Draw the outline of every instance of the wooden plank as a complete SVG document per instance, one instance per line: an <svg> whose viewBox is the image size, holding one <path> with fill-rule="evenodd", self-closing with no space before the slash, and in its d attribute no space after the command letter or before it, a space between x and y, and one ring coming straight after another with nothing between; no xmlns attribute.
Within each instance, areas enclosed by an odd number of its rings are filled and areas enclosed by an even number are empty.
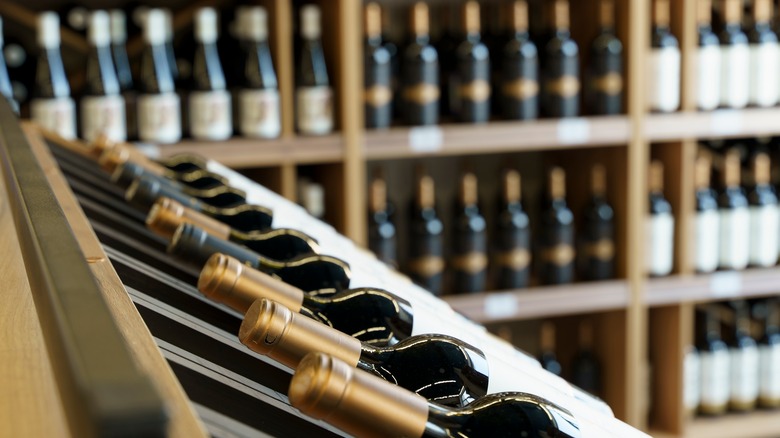
<svg viewBox="0 0 780 438"><path fill-rule="evenodd" d="M780 134L780 128L776 122L780 116L780 108L750 108L739 110L731 110L727 109L708 112L685 111L677 113L665 114L650 114L646 116L644 135L651 141L670 141L684 139L734 138L767 136Z"/></svg>
<svg viewBox="0 0 780 438"><path fill-rule="evenodd" d="M678 433L682 432L684 416L684 409L682 397L683 375L682 367L685 348L688 342L686 329L693 330L687 326L693 323L689 319L683 317L683 310L681 306L675 305L652 310L650 321L650 353L652 361L653 373L652 383L653 417L651 421L652 426L661 430Z"/></svg>
<svg viewBox="0 0 780 438"><path fill-rule="evenodd" d="M684 438L731 438L735 437L746 438L776 438L780 432L780 416L777 411L757 411L742 415L728 415L718 418L697 418L688 423Z"/></svg>
<svg viewBox="0 0 780 438"><path fill-rule="evenodd" d="M755 298L776 295L780 281L780 268L775 267L771 268L758 268L741 271L722 271L705 275L682 275L650 279L647 284L647 292L645 296L645 303L650 306L662 306L676 303Z"/></svg>

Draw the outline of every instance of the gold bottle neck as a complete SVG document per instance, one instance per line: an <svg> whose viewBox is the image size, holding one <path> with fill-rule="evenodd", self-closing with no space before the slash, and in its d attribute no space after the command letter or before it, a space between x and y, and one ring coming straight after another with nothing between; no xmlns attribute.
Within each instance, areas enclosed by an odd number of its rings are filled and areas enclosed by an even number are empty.
<svg viewBox="0 0 780 438"><path fill-rule="evenodd" d="M552 7L551 22L551 28L558 30L566 30L570 28L570 24L569 5L568 0L555 0Z"/></svg>
<svg viewBox="0 0 780 438"><path fill-rule="evenodd" d="M183 223L190 223L202 229L208 233L221 239L226 240L230 238L232 232L229 226L210 217L201 213L195 211L172 199L165 197L161 197L155 202L149 212L146 219L146 224L149 229L156 234L167 239L171 239L175 233L176 229Z"/></svg>
<svg viewBox="0 0 780 438"><path fill-rule="evenodd" d="M599 4L599 17L600 25L604 28L614 28L614 23L615 9L614 0L601 0Z"/></svg>
<svg viewBox="0 0 780 438"><path fill-rule="evenodd" d="M411 28L412 32L416 37L420 37L429 35L429 13L427 4L422 2L414 3L411 13Z"/></svg>
<svg viewBox="0 0 780 438"><path fill-rule="evenodd" d="M463 5L462 18L464 31L469 35L478 34L481 32L480 14L480 7L478 2L474 1L468 1Z"/></svg>
<svg viewBox="0 0 780 438"><path fill-rule="evenodd" d="M753 7L753 18L756 23L767 23L771 21L773 12L773 4L771 0L754 0Z"/></svg>
<svg viewBox="0 0 780 438"><path fill-rule="evenodd" d="M522 196L521 191L521 177L519 172L515 170L509 170L504 174L503 185L503 198L506 203L513 203L520 202Z"/></svg>
<svg viewBox="0 0 780 438"><path fill-rule="evenodd" d="M753 166L753 171L754 181L756 185L766 185L770 183L771 179L771 163L768 154L760 153L754 157Z"/></svg>
<svg viewBox="0 0 780 438"><path fill-rule="evenodd" d="M606 174L606 168L602 165L599 164L594 166L591 171L591 191L593 195L598 196L605 196L606 194L607 181Z"/></svg>
<svg viewBox="0 0 780 438"><path fill-rule="evenodd" d="M381 8L378 3L373 2L366 4L364 11L364 24L365 36L370 39L381 37L382 27L382 21Z"/></svg>
<svg viewBox="0 0 780 438"><path fill-rule="evenodd" d="M669 27L670 23L670 4L669 0L654 0L653 7L653 22L656 27Z"/></svg>
<svg viewBox="0 0 780 438"><path fill-rule="evenodd" d="M651 193L659 193L663 192L664 188L664 167L662 162L658 161L653 161L650 166L648 173L648 188Z"/></svg>
<svg viewBox="0 0 780 438"><path fill-rule="evenodd" d="M387 210L387 186L386 181L382 178L381 174L377 174L371 182L370 193L370 208L373 213L381 212Z"/></svg>
<svg viewBox="0 0 780 438"><path fill-rule="evenodd" d="M477 177L472 173L466 173L461 177L460 198L462 205L466 206L478 204L478 184Z"/></svg>
<svg viewBox="0 0 780 438"><path fill-rule="evenodd" d="M726 24L737 24L741 23L742 15L742 0L724 0L724 9L723 14L724 20Z"/></svg>
<svg viewBox="0 0 780 438"><path fill-rule="evenodd" d="M419 207L423 209L434 208L435 204L435 186L433 178L429 175L421 175L418 180L417 189L417 202Z"/></svg>
<svg viewBox="0 0 780 438"><path fill-rule="evenodd" d="M697 0L697 24L700 26L710 26L712 17L711 6L711 0Z"/></svg>
<svg viewBox="0 0 780 438"><path fill-rule="evenodd" d="M511 5L510 20L511 29L512 29L517 33L523 33L528 31L528 3L524 0L517 0Z"/></svg>
<svg viewBox="0 0 780 438"><path fill-rule="evenodd" d="M565 172L562 168L556 167L550 170L549 177L549 194L551 199L560 199L565 198L566 194L566 187Z"/></svg>
<svg viewBox="0 0 780 438"><path fill-rule="evenodd" d="M555 337L555 325L551 322L543 322L540 328L540 349L543 351L555 351L556 346Z"/></svg>
<svg viewBox="0 0 780 438"><path fill-rule="evenodd" d="M741 165L738 153L734 152L728 152L724 160L723 169L723 184L727 187L736 187L740 185L741 181Z"/></svg>
<svg viewBox="0 0 780 438"><path fill-rule="evenodd" d="M709 157L705 156L700 156L696 158L694 174L694 181L696 190L702 190L709 189L711 184L711 161Z"/></svg>

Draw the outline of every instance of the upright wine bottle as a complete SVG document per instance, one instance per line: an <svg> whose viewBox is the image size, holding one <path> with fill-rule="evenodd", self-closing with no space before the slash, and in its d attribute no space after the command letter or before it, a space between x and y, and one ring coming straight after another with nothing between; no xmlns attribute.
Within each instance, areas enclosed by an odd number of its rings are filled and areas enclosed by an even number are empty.
<svg viewBox="0 0 780 438"><path fill-rule="evenodd" d="M590 55L591 59L590 80L588 85L589 101L589 112L598 115L613 115L622 113L623 89L623 44L615 33L614 0L600 0L599 5L599 19L600 33L592 43Z"/></svg>
<svg viewBox="0 0 780 438"><path fill-rule="evenodd" d="M322 353L315 353L307 356L302 360L291 382L288 394L291 405L314 418L323 420L353 436L386 436L423 437L468 436L541 436L561 438L582 436L585 431L569 412L539 397L523 393L508 393L483 397L467 407L458 409L446 408L419 395L355 370L345 362ZM372 403L366 404L363 394L372 394Z"/></svg>
<svg viewBox="0 0 780 438"><path fill-rule="evenodd" d="M453 247L453 252L451 265L453 269L453 293L472 293L485 291L487 276L487 225L484 217L480 212L478 198L478 185L477 176L470 172L466 172L461 179L459 196L455 204L455 218L452 237Z"/></svg>
<svg viewBox="0 0 780 438"><path fill-rule="evenodd" d="M719 267L723 269L743 269L749 264L750 246L750 220L749 203L740 184L741 180L740 176L741 168L739 153L735 151L729 151L724 160L724 167L722 172L723 180L723 189L719 196L720 236Z"/></svg>
<svg viewBox="0 0 780 438"><path fill-rule="evenodd" d="M780 101L780 83L777 79L780 75L780 46L777 34L771 29L771 22L773 15L773 2L769 0L753 0L753 23L748 32L748 37L750 45L750 58L749 73L750 95L749 104L768 108L775 105Z"/></svg>
<svg viewBox="0 0 780 438"><path fill-rule="evenodd" d="M71 139L76 138L76 112L74 102L70 96L70 86L64 68L60 51L60 37L59 18L55 12L44 12L38 16L37 22L38 28L38 43L40 48L33 91L33 98L30 104L31 119L45 129L54 132L64 138Z"/></svg>
<svg viewBox="0 0 780 438"><path fill-rule="evenodd" d="M2 17L0 17L0 95L5 97L11 105L14 110L18 112L18 105L14 98L12 86L8 72L3 48L4 46L4 41L2 21Z"/></svg>
<svg viewBox="0 0 780 438"><path fill-rule="evenodd" d="M125 114L125 104L112 59L110 26L108 13L104 11L93 11L89 17L88 32L88 38L90 45L90 52L87 59L86 76L86 88L80 103L81 125L81 136L88 142L94 141L99 135L105 135L108 140L118 142L124 141L127 136Z"/></svg>
<svg viewBox="0 0 780 438"><path fill-rule="evenodd" d="M391 87L392 74L391 57L390 53L383 43L382 38L382 20L381 9L378 3L372 2L365 5L364 16L364 29L365 33L364 54L364 96L365 127L371 129L389 128L392 118L393 110L392 106L393 95Z"/></svg>
<svg viewBox="0 0 780 438"><path fill-rule="evenodd" d="M539 110L539 63L537 47L530 38L528 27L528 3L524 0L518 0L512 3L511 19L512 37L505 45L501 53L502 59L501 85L500 92L502 113L504 118L512 120L528 120L537 118Z"/></svg>
<svg viewBox="0 0 780 438"><path fill-rule="evenodd" d="M543 322L540 328L540 350L539 361L544 369L557 376L562 376L562 367L558 359L555 351L556 347L555 336L556 336L555 327L552 322Z"/></svg>
<svg viewBox="0 0 780 438"><path fill-rule="evenodd" d="M722 78L721 83L720 106L731 108L743 108L748 104L750 95L750 52L747 37L741 28L742 10L742 0L724 0L724 25L719 35L721 46L721 70Z"/></svg>
<svg viewBox="0 0 780 438"><path fill-rule="evenodd" d="M317 219L322 220L325 216L326 211L325 192L323 185L319 183L314 182L307 178L300 178L298 185L298 203L304 208L308 214Z"/></svg>
<svg viewBox="0 0 780 438"><path fill-rule="evenodd" d="M544 64L542 70L543 74L542 105L544 114L549 117L576 117L579 113L580 97L579 62L579 49L577 43L571 38L570 27L569 4L568 0L554 0L553 5L551 27L554 35L545 43L543 60Z"/></svg>
<svg viewBox="0 0 780 438"><path fill-rule="evenodd" d="M748 304L744 301L731 303L735 310L734 336L729 349L731 377L730 399L729 406L731 410L744 412L755 408L759 393L759 353L756 341L750 336L750 327L751 323Z"/></svg>
<svg viewBox="0 0 780 438"><path fill-rule="evenodd" d="M393 209L388 200L387 189L387 184L381 172L377 171L372 179L369 190L369 212L368 233L369 249L376 255L378 259L391 266L397 265L397 231L394 221L392 217Z"/></svg>
<svg viewBox="0 0 780 438"><path fill-rule="evenodd" d="M670 0L653 0L652 50L650 55L647 82L647 97L649 105L651 111L664 112L672 112L677 110L680 104L680 88L681 56L677 38L670 32Z"/></svg>
<svg viewBox="0 0 780 438"><path fill-rule="evenodd" d="M582 389L592 394L597 395L601 394L601 366L593 351L594 345L594 338L592 322L588 320L583 320L579 326L579 349L572 362L571 379L572 383Z"/></svg>
<svg viewBox="0 0 780 438"><path fill-rule="evenodd" d="M167 59L169 68L174 82L178 84L183 79L182 71L180 70L178 61L174 49L174 33L172 11L166 7L161 9L164 19L163 31L164 29L164 39L165 55Z"/></svg>
<svg viewBox="0 0 780 438"><path fill-rule="evenodd" d="M578 252L582 261L581 266L581 277L590 280L604 280L612 278L614 274L615 251L614 238L614 211L606 196L606 169L601 165L595 165L591 171L591 196L584 212L583 234L581 238L581 248Z"/></svg>
<svg viewBox="0 0 780 438"><path fill-rule="evenodd" d="M696 215L694 223L695 230L694 235L694 267L699 272L706 273L715 271L718 267L720 230L717 194L710 186L711 162L710 157L702 155L696 158L694 180L696 195Z"/></svg>
<svg viewBox="0 0 780 438"><path fill-rule="evenodd" d="M780 407L780 367L777 366L780 364L780 308L776 300L771 300L766 304L766 312L764 316L763 335L759 343L759 405L766 408L775 408Z"/></svg>
<svg viewBox="0 0 780 438"><path fill-rule="evenodd" d="M718 107L720 102L721 64L720 41L712 29L711 20L711 0L697 0L697 9L698 43L696 58L696 97L697 107L702 110L712 110Z"/></svg>
<svg viewBox="0 0 780 438"><path fill-rule="evenodd" d="M499 203L500 209L498 213L495 237L495 249L492 264L497 267L497 279L496 284L499 289L506 290L528 287L530 279L531 254L530 249L530 222L528 214L524 211L521 201L522 194L520 173L514 170L504 172L501 199Z"/></svg>
<svg viewBox="0 0 780 438"><path fill-rule="evenodd" d="M475 123L483 123L488 121L490 114L490 99L491 95L490 78L490 58L488 48L481 41L480 5L475 1L468 1L463 6L462 15L465 38L456 49L456 72L451 78L450 89L454 91L450 97L451 110L461 122Z"/></svg>
<svg viewBox="0 0 780 438"><path fill-rule="evenodd" d="M435 295L440 295L442 291L444 265L443 252L443 236L444 226L437 213L435 202L435 191L434 182L431 176L426 174L421 174L417 180L416 198L412 207L412 216L410 224L410 251L408 271L412 280Z"/></svg>
<svg viewBox="0 0 780 438"><path fill-rule="evenodd" d="M565 173L563 169L556 167L549 171L548 194L542 215L541 226L541 238L539 247L540 253L540 280L542 284L561 284L573 282L575 264L574 233L574 217L572 211L568 208L566 200L566 186Z"/></svg>
<svg viewBox="0 0 780 438"><path fill-rule="evenodd" d="M768 267L776 264L779 247L778 243L780 228L780 210L778 210L778 197L770 181L771 175L770 159L767 154L761 153L754 156L753 169L754 185L748 195L750 206L750 264L755 266Z"/></svg>
<svg viewBox="0 0 780 438"><path fill-rule="evenodd" d="M664 179L663 164L659 161L653 161L650 166L649 173L649 203L650 209L647 221L646 244L647 251L646 260L648 273L652 276L664 276L670 274L673 266L674 244L674 220L671 205L664 196Z"/></svg>
<svg viewBox="0 0 780 438"><path fill-rule="evenodd" d="M699 353L701 368L701 398L699 408L700 413L707 415L718 415L724 413L728 406L730 386L729 351L727 346L720 336L720 325L713 308L709 308L697 316L697 342L696 347Z"/></svg>
<svg viewBox="0 0 780 438"><path fill-rule="evenodd" d="M141 141L157 143L175 143L181 139L181 116L180 99L176 92L174 79L166 50L165 16L161 9L152 9L147 12L144 33L145 48L141 59L139 79L138 114L138 134Z"/></svg>
<svg viewBox="0 0 780 438"><path fill-rule="evenodd" d="M127 139L137 139L137 121L136 96L134 82L126 48L127 36L127 29L126 16L123 10L119 9L112 9L110 13L111 53L119 84L120 90L125 102L125 114Z"/></svg>
<svg viewBox="0 0 780 438"><path fill-rule="evenodd" d="M439 64L437 51L430 43L428 7L424 2L414 3L411 14L411 24L412 40L404 50L402 65L402 89L401 94L404 120L407 125L434 125L438 123L440 94L439 81Z"/></svg>
<svg viewBox="0 0 780 438"><path fill-rule="evenodd" d="M301 22L301 35L302 39L298 65L296 71L296 121L298 132L307 135L322 135L330 133L333 129L334 122L333 105L333 92L330 85L321 39L320 8L310 4L301 8L300 14Z"/></svg>
<svg viewBox="0 0 780 438"><path fill-rule="evenodd" d="M701 364L698 351L692 344L686 348L683 359L683 406L687 415L691 416L698 410L701 398Z"/></svg>

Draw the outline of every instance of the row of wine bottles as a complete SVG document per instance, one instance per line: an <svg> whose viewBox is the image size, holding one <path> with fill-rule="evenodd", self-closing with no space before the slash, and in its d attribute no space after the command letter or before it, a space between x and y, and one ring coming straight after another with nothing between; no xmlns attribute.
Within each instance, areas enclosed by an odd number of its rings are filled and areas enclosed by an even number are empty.
<svg viewBox="0 0 780 438"><path fill-rule="evenodd" d="M719 30L716 34L712 27L713 15L712 0L696 0L697 9L698 47L694 58L696 101L697 107L702 110L711 110L717 108L743 108L749 105L763 107L776 106L780 101L780 47L777 34L772 28L773 0L753 0L750 17L743 21L743 0L724 0L716 4L721 7L714 10ZM678 41L671 31L670 0L654 0L652 47L648 83L648 98L651 111L675 112L680 106L681 59Z"/></svg>
<svg viewBox="0 0 780 438"><path fill-rule="evenodd" d="M556 328L554 323L550 321L543 322L540 327L539 352L538 358L544 369L556 375L562 376L578 387L594 395L602 394L601 371L601 365L595 353L594 330L592 321L584 318L580 323L577 330L578 344L578 350L569 366L565 368L560 362L556 353Z"/></svg>
<svg viewBox="0 0 780 438"><path fill-rule="evenodd" d="M767 408L780 408L780 306L776 298L749 303L742 301L725 304L704 306L697 310L695 345L688 348L684 358L684 403L687 411L708 415L720 415L730 410L740 412L749 411L758 407Z"/></svg>
<svg viewBox="0 0 780 438"><path fill-rule="evenodd" d="M583 213L582 229L578 231L579 239L575 239L575 216L566 202L566 177L563 169L556 167L549 171L547 192L539 220L539 228L532 237L529 217L523 206L520 174L514 170L504 171L498 212L490 240L488 236L488 225L480 209L477 177L471 171L461 175L459 195L455 202L456 215L449 240L437 209L434 179L423 171L419 172L409 225L410 230L408 262L401 267L414 281L434 294L483 292L492 284L497 289L512 289L528 287L531 281L532 259L536 259L538 281L542 284L562 284L574 281L577 271L582 280L605 280L613 277L615 256L614 235L614 212L606 196L606 170L598 164L591 171L591 195ZM389 264L397 264L397 236L393 205L388 199L386 182L378 173L370 184L369 247L382 260ZM449 269L451 288L445 288L445 273ZM449 255L445 262L445 244L449 244Z"/></svg>

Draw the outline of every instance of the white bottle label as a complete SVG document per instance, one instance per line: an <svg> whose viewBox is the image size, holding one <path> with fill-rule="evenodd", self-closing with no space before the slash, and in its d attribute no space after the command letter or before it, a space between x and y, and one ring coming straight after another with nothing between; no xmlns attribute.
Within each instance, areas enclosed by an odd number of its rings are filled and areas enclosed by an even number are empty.
<svg viewBox="0 0 780 438"><path fill-rule="evenodd" d="M763 345L759 347L759 371L760 393L760 398L764 400L775 402L780 401L780 345Z"/></svg>
<svg viewBox="0 0 780 438"><path fill-rule="evenodd" d="M763 107L775 106L780 100L780 82L777 81L780 76L780 46L776 43L765 43L761 44L750 44L750 104Z"/></svg>
<svg viewBox="0 0 780 438"><path fill-rule="evenodd" d="M646 258L648 266L648 271L651 275L658 276L668 275L672 271L673 263L674 237L674 219L672 215L668 213L649 215L647 220L646 247L648 252Z"/></svg>
<svg viewBox="0 0 780 438"><path fill-rule="evenodd" d="M728 350L721 350L700 352L701 376L701 404L705 406L718 407L726 405L729 401L730 381L730 373L729 369L730 361Z"/></svg>
<svg viewBox="0 0 780 438"><path fill-rule="evenodd" d="M748 208L737 208L733 209L719 209L720 221L720 248L719 267L725 269L743 269L747 266L749 261L750 216Z"/></svg>
<svg viewBox="0 0 780 438"><path fill-rule="evenodd" d="M720 102L722 106L732 108L743 108L748 104L749 98L749 82L750 52L747 44L730 45L721 46L721 85Z"/></svg>
<svg viewBox="0 0 780 438"><path fill-rule="evenodd" d="M694 225L695 229L695 258L694 262L695 268L698 272L711 272L717 269L718 264L719 238L719 214L717 210L709 210L697 212Z"/></svg>
<svg viewBox="0 0 780 438"><path fill-rule="evenodd" d="M240 121L239 125L241 134L248 137L275 138L279 136L281 131L280 110L280 101L278 89L244 89L239 92L239 115Z"/></svg>
<svg viewBox="0 0 780 438"><path fill-rule="evenodd" d="M331 87L325 86L319 86L317 87L299 87L296 91L296 104L297 126L298 130L303 134L322 135L330 133L333 129L334 120L333 113L333 99Z"/></svg>
<svg viewBox="0 0 780 438"><path fill-rule="evenodd" d="M778 244L780 237L780 211L777 205L769 205L765 206L750 206L750 264L756 266L767 267L775 265L777 261L778 251Z"/></svg>
<svg viewBox="0 0 780 438"><path fill-rule="evenodd" d="M697 80L697 104L699 109L704 110L712 110L718 107L720 100L720 71L721 67L720 54L720 48L716 45L707 45L709 46L699 47L697 52L696 65L697 72L696 76Z"/></svg>
<svg viewBox="0 0 780 438"><path fill-rule="evenodd" d="M225 90L214 90L210 91L192 91L189 96L189 124L190 132L193 138L207 140L224 140L229 138L232 133L232 114L231 97L229 92Z"/></svg>
<svg viewBox="0 0 780 438"><path fill-rule="evenodd" d="M144 142L161 143L173 143L178 142L181 138L181 109L179 96L173 92L168 93L158 94L139 95L137 102L138 115L137 119L138 125L138 132L140 140Z"/></svg>
<svg viewBox="0 0 780 438"><path fill-rule="evenodd" d="M75 103L70 97L61 97L52 99L32 99L30 108L32 120L37 123L44 129L54 132L66 139L76 139L76 126Z"/></svg>
<svg viewBox="0 0 780 438"><path fill-rule="evenodd" d="M648 88L648 99L651 111L672 112L678 109L680 101L680 50L676 47L664 47L662 48L654 48L649 56L649 66L648 70L649 74L647 82Z"/></svg>
<svg viewBox="0 0 780 438"><path fill-rule="evenodd" d="M87 96L81 99L81 124L82 136L86 141L90 142L94 140L103 133L112 141L121 142L125 141L127 137L125 110L125 103L124 98L120 95L112 95L108 96Z"/></svg>
<svg viewBox="0 0 780 438"><path fill-rule="evenodd" d="M700 370L701 366L698 352L691 347L686 353L684 357L683 370L683 394L684 406L687 411L695 411L699 405L701 392Z"/></svg>
<svg viewBox="0 0 780 438"><path fill-rule="evenodd" d="M759 353L756 345L738 349L734 348L730 350L731 363L730 365L731 375L731 380L730 399L732 404L737 407L747 407L754 404L759 394Z"/></svg>

